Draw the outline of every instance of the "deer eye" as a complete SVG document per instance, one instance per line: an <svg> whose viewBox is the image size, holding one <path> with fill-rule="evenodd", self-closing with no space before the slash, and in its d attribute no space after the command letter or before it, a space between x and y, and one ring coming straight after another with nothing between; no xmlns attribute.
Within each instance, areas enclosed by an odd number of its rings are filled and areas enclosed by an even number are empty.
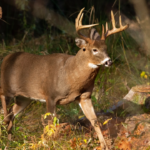
<svg viewBox="0 0 150 150"><path fill-rule="evenodd" d="M87 48L83 48L83 51L87 50L85 49Z"/></svg>
<svg viewBox="0 0 150 150"><path fill-rule="evenodd" d="M93 49L93 52L98 52L98 50L97 49Z"/></svg>

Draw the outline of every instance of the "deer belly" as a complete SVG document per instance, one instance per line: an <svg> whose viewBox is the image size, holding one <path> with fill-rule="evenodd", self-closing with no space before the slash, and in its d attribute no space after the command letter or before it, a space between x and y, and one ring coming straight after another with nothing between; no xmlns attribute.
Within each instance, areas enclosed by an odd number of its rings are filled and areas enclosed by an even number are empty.
<svg viewBox="0 0 150 150"><path fill-rule="evenodd" d="M40 99L32 97L30 99L35 101L39 101L45 103L47 101L44 99Z"/></svg>
<svg viewBox="0 0 150 150"><path fill-rule="evenodd" d="M20 92L17 92L15 96L22 96L30 99L35 101L46 102L46 99L44 95L38 92L34 94L32 93L33 94L26 92L28 93L24 92L18 91Z"/></svg>
<svg viewBox="0 0 150 150"><path fill-rule="evenodd" d="M57 98L56 103L62 105L68 104L76 100L81 94L79 92L75 92L71 94L70 95L65 97L66 98L59 98L61 97Z"/></svg>

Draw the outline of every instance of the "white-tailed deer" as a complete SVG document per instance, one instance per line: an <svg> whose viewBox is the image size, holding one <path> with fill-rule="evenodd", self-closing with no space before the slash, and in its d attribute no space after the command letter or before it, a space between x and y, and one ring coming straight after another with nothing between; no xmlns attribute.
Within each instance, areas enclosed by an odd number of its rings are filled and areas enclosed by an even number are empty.
<svg viewBox="0 0 150 150"><path fill-rule="evenodd" d="M77 38L76 40L76 44L80 49L75 56L64 54L55 54L40 56L22 52L17 52L9 55L4 58L1 68L1 98L2 104L4 111L5 123L8 124L8 132L10 132L13 124L13 120L15 116L27 106L31 101L27 99L17 99L14 105L8 113L6 107L6 100L9 100L17 96L21 96L33 99L35 100L46 101L47 111L51 113L55 113L55 108L57 104L67 104L74 101L78 102L83 111L85 115L90 121L98 135L102 148L108 149L104 139L97 121L97 118L95 114L91 99L91 96L94 85L94 81L97 74L101 65L109 66L111 65L111 61L106 52L107 51L107 47L105 43L105 39L110 35L124 30L128 27L128 25L122 26L120 16L120 28L116 28L113 13L111 13L113 30L108 30L108 26L106 22L106 31L104 34L104 26L102 26L102 35L101 37L95 29L92 29L90 33L90 37L83 36L80 31L85 28L89 28L94 26L98 24L86 25L82 25L83 12L84 8L83 8L78 15L75 22L76 30L77 33L81 39Z"/></svg>

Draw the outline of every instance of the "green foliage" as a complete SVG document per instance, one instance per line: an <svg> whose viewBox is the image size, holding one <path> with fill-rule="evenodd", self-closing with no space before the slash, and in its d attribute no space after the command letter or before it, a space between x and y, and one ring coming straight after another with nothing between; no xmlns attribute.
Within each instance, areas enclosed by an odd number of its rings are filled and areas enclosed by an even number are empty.
<svg viewBox="0 0 150 150"><path fill-rule="evenodd" d="M135 65L130 63L130 60L126 60L125 57L128 58L128 53L130 50L132 48L131 53L139 57L139 53L134 50L134 44L133 48L130 43L127 42L129 37L124 34L118 34L111 37L107 40L108 50L109 55L113 60L113 66L109 68L105 68L102 66L96 78L95 83L95 87L92 95L92 99L94 107L96 111L106 110L120 99L127 93L126 85L130 87L137 84L137 82L142 83L142 82L147 83L149 82L149 75L147 70L142 71L133 66ZM34 102L28 107L22 115L18 115L15 120L15 125L13 128L13 141L9 142L9 145L13 148L23 149L23 146L27 148L37 146L35 145L37 141L40 141L42 133L43 128L40 122L40 114L44 111L40 109L45 109L45 104L41 104L40 102ZM50 34L46 34L38 39L30 39L30 32L26 36L24 41L18 41L16 45L12 44L6 45L4 53L0 53L2 57L12 52L19 51L23 51L31 53L40 55L47 54L55 52L74 54L76 53L78 49L73 42L68 40L68 35L60 35L56 37L53 41ZM61 122L72 122L82 116L83 114L81 110L77 104L72 103L66 106L57 106L57 115ZM62 140L50 142L48 144L51 148L58 147L58 149L63 149L64 144L69 150L70 145L67 141L71 138L80 136L84 136L80 132L80 134L73 133L69 136L63 137L66 141ZM31 128L31 121L29 120L29 116L26 116L26 113L30 113L34 111L33 115L39 118L38 126ZM1 131L0 144L3 149L7 143L7 133L5 127ZM122 44L120 46L120 36L123 36L123 43L125 40L124 46L126 53L123 52ZM125 116L127 112L123 111L119 114L122 116ZM87 140L82 137L82 143ZM55 125L58 120L55 117ZM29 126L27 122L30 122ZM35 135L37 137L34 139ZM147 78L144 76L147 75ZM86 144L85 149L87 148ZM29 144L32 143L32 145Z"/></svg>
<svg viewBox="0 0 150 150"><path fill-rule="evenodd" d="M140 84L150 84L150 77L149 72L150 64L148 60L145 66L142 62L144 58L137 50L137 46L134 40L126 33L122 32L111 36L107 39L106 43L108 47L108 54L113 61L113 67L107 68L101 67L97 76L95 80L95 85L92 96L92 99L95 110L96 111L106 110L120 100L128 91L128 89L135 85ZM75 55L79 49L75 45L74 38L64 33L59 31L54 32L52 27L44 21L40 21L40 25L35 23L37 20L29 15L30 14L26 11L25 6L21 6L22 10L18 15L18 21L22 23L20 29L14 38L16 40L12 40L13 35L9 34L13 31L15 24L13 23L7 27L6 36L6 40L0 44L0 58L2 58L8 54L13 52L20 51L27 52L40 55L45 55L53 53L65 53ZM15 125L13 128L13 141L9 142L9 146L13 149L23 149L25 146L28 150L30 146L38 146L34 144L36 144L42 139L41 135L43 134L43 127L41 124L41 114L45 113L45 104L41 104L40 102L33 102L23 113L18 115L15 120ZM49 140L48 145L53 149L73 149L68 142L71 139L77 138L75 139L81 138L75 142L77 143L78 149L82 148L78 144L82 143L83 149L87 149L87 146L91 145L91 149L98 144L92 140L88 143L89 138L85 137L85 132L74 132L69 135L66 133L62 134L65 135L59 140ZM84 114L76 103L72 103L66 106L57 106L57 115L61 122L73 122ZM0 148L4 149L7 144L7 133L5 128L0 121ZM100 9L98 19L100 22L99 31L101 31L101 25L108 21L109 21L105 14L103 14ZM84 1L84 4L89 8L93 4L92 1ZM103 0L101 2L97 0L96 10L99 10L100 4L106 2ZM126 115L126 111L122 111L119 115L123 117ZM54 117L54 125L58 124L58 119ZM0 114L0 120L3 120L3 115ZM10 13L8 9L8 16L10 16ZM35 115L37 120L34 121ZM137 67L137 62L140 64ZM111 25L109 22L109 28ZM20 33L24 33L23 35ZM90 143L94 143L93 145ZM73 139L72 142L73 145Z"/></svg>

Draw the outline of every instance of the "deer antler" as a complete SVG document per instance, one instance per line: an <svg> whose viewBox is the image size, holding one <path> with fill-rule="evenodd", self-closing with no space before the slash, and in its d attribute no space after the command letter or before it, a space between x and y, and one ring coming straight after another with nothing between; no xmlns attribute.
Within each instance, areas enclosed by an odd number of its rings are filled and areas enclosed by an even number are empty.
<svg viewBox="0 0 150 150"><path fill-rule="evenodd" d="M116 28L114 16L113 11L111 11L111 15L112 25L113 29L111 30L108 29L108 25L106 21L106 29L105 40L106 38L107 37L112 34L123 31L124 30L129 27L128 26L128 25L123 26L122 24L121 17L120 15L119 18L119 22L120 28Z"/></svg>
<svg viewBox="0 0 150 150"><path fill-rule="evenodd" d="M98 24L84 25L82 25L83 13L82 13L85 8L84 8L82 9L81 9L75 21L75 26L77 34L83 39L88 42L90 43L93 41L91 39L80 33L80 30L83 29L92 27L98 25Z"/></svg>

